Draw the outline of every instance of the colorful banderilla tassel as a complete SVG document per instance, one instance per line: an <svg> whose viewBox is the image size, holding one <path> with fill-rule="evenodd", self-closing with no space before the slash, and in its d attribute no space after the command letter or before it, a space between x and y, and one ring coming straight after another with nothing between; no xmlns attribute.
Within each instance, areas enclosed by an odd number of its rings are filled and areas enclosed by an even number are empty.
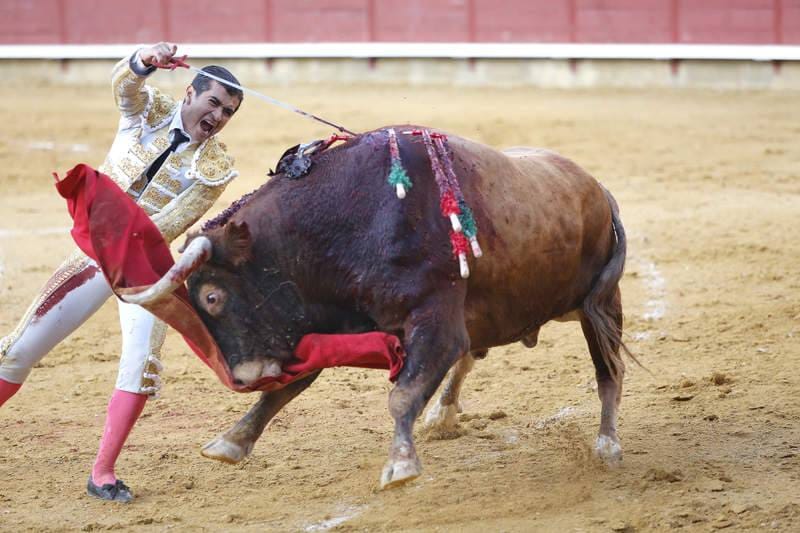
<svg viewBox="0 0 800 533"><path fill-rule="evenodd" d="M469 270L467 259L468 242L463 233L459 217L460 213L459 205L456 195L457 190L453 189L443 169L441 160L428 130L423 130L422 135L429 157L434 176L440 191L440 210L442 215L450 219L452 230L450 234L451 247L454 257L458 260L460 273L463 280L469 277Z"/></svg>
<svg viewBox="0 0 800 533"><path fill-rule="evenodd" d="M395 187L397 198L404 199L406 195L406 191L412 187L412 183L406 171L403 167L400 157L398 144L396 134L393 128L388 128L389 142L389 146L391 161L391 165L387 183Z"/></svg>
<svg viewBox="0 0 800 533"><path fill-rule="evenodd" d="M477 258L482 257L482 252L477 239L477 226L471 210L462 197L458 202L460 210L459 220L460 219L464 234L469 241L473 254Z"/></svg>
<svg viewBox="0 0 800 533"><path fill-rule="evenodd" d="M452 228L455 232L462 232L462 227L459 215L459 204L451 190L447 190L440 196L440 210L442 214L450 219Z"/></svg>
<svg viewBox="0 0 800 533"><path fill-rule="evenodd" d="M467 259L467 251L471 246L473 254L476 258L482 256L482 251L477 240L477 225L472 212L464 198L453 167L452 155L446 142L447 136L424 129L408 131L402 133L422 136L429 158L431 166L440 194L440 210L443 216L450 220L452 228L450 235L451 246L453 254L458 259L461 278L467 279L470 275Z"/></svg>
<svg viewBox="0 0 800 533"><path fill-rule="evenodd" d="M434 176L440 192L440 206L443 216L449 218L453 230L459 232L462 230L459 218L458 204L445 174L428 130L422 130L422 135L428 154Z"/></svg>
<svg viewBox="0 0 800 533"><path fill-rule="evenodd" d="M468 278L470 273L467 261L468 242L463 233L454 231L451 231L450 236L452 250L459 263L460 273L461 277L464 279Z"/></svg>
<svg viewBox="0 0 800 533"><path fill-rule="evenodd" d="M466 237L469 241L473 254L477 258L482 257L482 252L477 239L477 225L471 210L463 197L457 177L453 168L452 156L448 146L446 137L435 137L433 141L440 156L449 188L457 198L459 209L459 216L460 224Z"/></svg>

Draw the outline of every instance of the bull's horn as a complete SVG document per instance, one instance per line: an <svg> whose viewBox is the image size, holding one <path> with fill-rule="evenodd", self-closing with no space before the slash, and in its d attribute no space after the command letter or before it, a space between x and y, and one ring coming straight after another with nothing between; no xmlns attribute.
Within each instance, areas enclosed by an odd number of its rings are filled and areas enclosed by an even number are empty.
<svg viewBox="0 0 800 533"><path fill-rule="evenodd" d="M173 292L177 287L181 286L191 273L208 260L211 256L213 247L212 243L207 237L199 236L191 241L179 259L161 279L144 291L134 294L120 295L125 302L141 305L152 303Z"/></svg>

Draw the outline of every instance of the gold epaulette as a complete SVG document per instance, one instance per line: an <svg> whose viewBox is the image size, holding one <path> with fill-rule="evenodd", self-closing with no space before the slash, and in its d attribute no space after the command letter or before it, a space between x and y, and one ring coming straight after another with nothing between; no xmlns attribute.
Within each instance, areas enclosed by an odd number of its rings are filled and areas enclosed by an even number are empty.
<svg viewBox="0 0 800 533"><path fill-rule="evenodd" d="M227 153L227 147L215 137L211 137L200 146L194 155L191 168L186 175L208 186L217 186L225 184L238 175L238 172L233 169L234 158Z"/></svg>
<svg viewBox="0 0 800 533"><path fill-rule="evenodd" d="M178 103L170 96L151 86L146 87L149 96L147 105L144 111L144 115L147 126L151 130L158 130L167 124L171 119Z"/></svg>

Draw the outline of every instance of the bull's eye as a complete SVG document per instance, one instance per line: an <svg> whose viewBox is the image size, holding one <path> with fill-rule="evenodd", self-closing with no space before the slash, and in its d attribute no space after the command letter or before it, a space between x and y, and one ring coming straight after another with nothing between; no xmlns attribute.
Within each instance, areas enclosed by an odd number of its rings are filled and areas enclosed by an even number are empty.
<svg viewBox="0 0 800 533"><path fill-rule="evenodd" d="M199 295L198 302L206 312L213 316L218 316L223 310L225 306L226 293L221 287L208 283L203 285L199 289Z"/></svg>

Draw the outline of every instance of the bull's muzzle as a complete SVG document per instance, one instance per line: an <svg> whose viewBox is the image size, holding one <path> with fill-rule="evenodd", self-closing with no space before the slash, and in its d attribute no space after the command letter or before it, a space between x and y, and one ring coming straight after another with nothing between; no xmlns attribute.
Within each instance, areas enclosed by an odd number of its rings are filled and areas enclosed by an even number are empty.
<svg viewBox="0 0 800 533"><path fill-rule="evenodd" d="M263 377L277 377L281 375L282 369L279 360L272 358L267 358L256 360L250 360L237 364L231 369L231 373L235 381L240 384L249 385Z"/></svg>

